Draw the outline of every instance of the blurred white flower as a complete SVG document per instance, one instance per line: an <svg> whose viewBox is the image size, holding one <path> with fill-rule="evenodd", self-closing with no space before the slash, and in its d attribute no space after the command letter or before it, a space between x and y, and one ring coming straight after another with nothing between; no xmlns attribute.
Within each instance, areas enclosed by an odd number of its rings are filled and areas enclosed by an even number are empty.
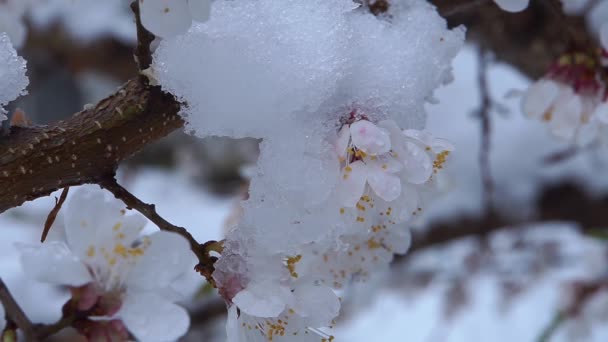
<svg viewBox="0 0 608 342"><path fill-rule="evenodd" d="M573 53L561 57L551 68L548 74L531 85L524 95L522 101L522 112L529 117L540 120L547 123L552 134L561 139L583 145L596 141L607 121L606 106L606 86L597 73L598 64L593 58L580 53Z"/></svg>
<svg viewBox="0 0 608 342"><path fill-rule="evenodd" d="M139 239L139 235L147 221L140 215L127 215L124 205L116 200L106 201L103 192L82 188L76 192L64 209L66 243L57 241L47 242L41 245L20 245L21 259L25 272L37 280L59 285L66 285L79 293L77 309L85 311L93 309L104 319L120 320L136 338L146 341L168 341L177 339L187 331L189 324L189 317L186 311L163 296L173 281L191 269L195 262L187 241L179 235L161 231Z"/></svg>
<svg viewBox="0 0 608 342"><path fill-rule="evenodd" d="M157 36L167 38L184 33L190 28L193 19L200 22L206 21L209 17L211 6L211 0L139 0L142 23L148 30Z"/></svg>
<svg viewBox="0 0 608 342"><path fill-rule="evenodd" d="M415 187L429 182L434 173L442 169L449 153L455 148L445 140L436 138L426 132L411 129L402 131L393 120L385 120L373 125L365 116L359 117L355 114L351 114L347 122L340 130L335 144L335 148L341 163L341 176L337 191L338 200L347 208L355 207L365 214L374 213L374 202L397 202L386 210L390 213L395 207L400 209L409 208L416 209L418 205L418 192ZM394 219L403 222L409 215Z"/></svg>
<svg viewBox="0 0 608 342"><path fill-rule="evenodd" d="M339 313L340 303L337 297L331 289L323 285L317 285L307 280L296 285L292 291L288 291L289 295L288 303L279 313L269 313L266 309L266 302L250 293L229 308L227 327L228 342L244 342L295 341L328 342L334 338L321 333L313 327L332 325L332 321Z"/></svg>
<svg viewBox="0 0 608 342"><path fill-rule="evenodd" d="M494 0L497 5L502 9L509 12L519 12L524 10L528 7L529 3L530 0Z"/></svg>

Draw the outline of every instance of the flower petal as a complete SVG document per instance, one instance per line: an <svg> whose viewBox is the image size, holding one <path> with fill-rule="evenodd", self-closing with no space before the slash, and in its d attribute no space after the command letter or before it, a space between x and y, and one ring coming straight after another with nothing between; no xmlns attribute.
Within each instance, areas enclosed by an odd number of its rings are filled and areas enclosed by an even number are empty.
<svg viewBox="0 0 608 342"><path fill-rule="evenodd" d="M122 306L116 316L121 319L128 329L139 341L154 342L175 341L185 334L189 328L190 318L185 309L167 300L162 297L152 293L126 292Z"/></svg>
<svg viewBox="0 0 608 342"><path fill-rule="evenodd" d="M338 183L337 191L337 198L341 204L347 207L354 207L364 193L367 177L367 167L362 161L357 161L350 164L342 170L342 174Z"/></svg>
<svg viewBox="0 0 608 342"><path fill-rule="evenodd" d="M241 310L249 315L259 317L277 317L285 309L287 302L291 300L292 295L289 289L270 281L251 282L247 287L236 294L232 300Z"/></svg>
<svg viewBox="0 0 608 342"><path fill-rule="evenodd" d="M433 170L433 162L428 152L423 147L411 142L406 142L404 151L402 153L399 158L405 166L402 172L407 182L414 184L421 184L426 182L431 177Z"/></svg>
<svg viewBox="0 0 608 342"><path fill-rule="evenodd" d="M596 108L592 116L593 117L597 118L601 123L608 124L608 102L604 102L599 105Z"/></svg>
<svg viewBox="0 0 608 342"><path fill-rule="evenodd" d="M52 241L39 245L34 245L18 244L17 247L21 253L20 257L22 265L26 273L39 281L60 285L80 286L92 281L92 277L86 267L68 248L63 242Z"/></svg>
<svg viewBox="0 0 608 342"><path fill-rule="evenodd" d="M353 145L367 153L375 155L386 153L390 151L391 147L389 134L386 130L381 128L366 120L360 120L350 125L350 131Z"/></svg>
<svg viewBox="0 0 608 342"><path fill-rule="evenodd" d="M388 172L388 165L378 161L369 161L367 180L370 186L379 197L388 202L395 200L401 193L401 182L398 176L395 175Z"/></svg>
<svg viewBox="0 0 608 342"><path fill-rule="evenodd" d="M295 301L293 308L297 314L303 317L307 317L314 320L307 323L313 326L323 326L330 325L332 320L338 315L340 307L340 302L337 296L329 287L322 285L316 285L309 280L300 284L294 288Z"/></svg>
<svg viewBox="0 0 608 342"><path fill-rule="evenodd" d="M168 38L174 36L184 33L188 30L192 23L192 19L189 7L186 0L139 0L142 23L144 27L157 36L164 38Z"/></svg>
<svg viewBox="0 0 608 342"><path fill-rule="evenodd" d="M116 199L106 200L102 190L88 186L83 186L73 193L64 209L64 219L67 242L74 254L83 260L87 259L88 253L92 246L105 248L111 250L117 242L129 245L145 226L146 220L140 214L126 215L125 205Z"/></svg>
<svg viewBox="0 0 608 342"><path fill-rule="evenodd" d="M194 255L190 249L188 241L183 237L175 233L163 231L159 231L149 236L144 242L144 244L150 243L144 250L143 255L136 262L129 274L126 283L130 286L142 289L162 289L167 287L175 280L186 272L190 271L196 263Z"/></svg>
<svg viewBox="0 0 608 342"><path fill-rule="evenodd" d="M335 151L339 158L345 158L347 153L348 144L350 141L350 130L348 126L344 126L338 133L338 134L335 145Z"/></svg>
<svg viewBox="0 0 608 342"><path fill-rule="evenodd" d="M571 140L576 132L577 129L581 122L582 108L581 97L571 92L565 94L558 99L555 104L555 109L553 112L553 117L550 123L552 133L557 136L566 140Z"/></svg>
<svg viewBox="0 0 608 342"><path fill-rule="evenodd" d="M548 80L539 80L532 85L526 92L522 101L522 112L526 115L532 118L540 118L546 113L551 110L552 104L558 99L560 92L560 87L556 82Z"/></svg>
<svg viewBox="0 0 608 342"><path fill-rule="evenodd" d="M211 7L211 0L188 0L189 8L190 6L190 11L192 18L199 22L203 22L208 20L210 15Z"/></svg>

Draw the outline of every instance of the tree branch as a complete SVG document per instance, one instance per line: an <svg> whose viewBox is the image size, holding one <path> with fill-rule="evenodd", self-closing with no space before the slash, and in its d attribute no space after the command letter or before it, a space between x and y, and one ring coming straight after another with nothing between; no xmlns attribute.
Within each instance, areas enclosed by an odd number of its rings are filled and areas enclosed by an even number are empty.
<svg viewBox="0 0 608 342"><path fill-rule="evenodd" d="M555 7L562 13L560 0L546 0L531 1L528 9L519 13L510 13L502 10L492 1L454 0L431 0L442 16L449 14L447 18L449 26L465 25L467 29L467 39L476 43L492 52L496 58L512 65L531 78L537 79L545 74L551 64L562 54L570 49L577 48L586 51L591 47L598 46L594 37L587 29L584 18L577 16L564 16L555 14ZM455 8L467 8L474 4L473 10L461 11L454 11Z"/></svg>
<svg viewBox="0 0 608 342"><path fill-rule="evenodd" d="M148 144L157 140L183 126L184 122L178 114L180 106L171 95L162 92L159 87L150 87L136 79L128 82L116 93L103 100L93 107L78 113L69 119L50 126L24 127L11 127L9 135L0 137L0 213L10 208L18 206L26 201L48 195L52 192L64 187L98 182L102 178L115 172L119 163Z"/></svg>
<svg viewBox="0 0 608 342"><path fill-rule="evenodd" d="M134 195L117 183L113 176L100 179L98 183L101 187L111 192L116 198L121 200L126 204L129 209L134 209L138 211L158 226L161 230L168 231L178 234L184 237L190 244L191 249L200 262L196 269L203 274L212 285L214 283L211 276L214 260L207 252L205 247L198 242L185 228L173 225L162 217L157 213L154 204L148 204L142 201ZM204 269L212 269L208 273L200 271Z"/></svg>
<svg viewBox="0 0 608 342"><path fill-rule="evenodd" d="M134 52L134 55L137 62L140 70L144 70L149 68L152 63L152 53L150 47L150 45L155 38L155 36L147 30L144 27L141 21L139 2L135 0L130 5L135 17L137 30L137 45Z"/></svg>
<svg viewBox="0 0 608 342"><path fill-rule="evenodd" d="M8 317L12 322L16 324L19 329L23 332L27 341L38 341L38 339L33 325L29 319L23 311L10 292L8 288L0 277L0 301L4 307Z"/></svg>
<svg viewBox="0 0 608 342"><path fill-rule="evenodd" d="M41 242L45 241L48 234L62 206L66 199L69 191L69 187L63 188L63 190L58 200L56 197L56 204L49 214L45 223L43 231L41 237Z"/></svg>

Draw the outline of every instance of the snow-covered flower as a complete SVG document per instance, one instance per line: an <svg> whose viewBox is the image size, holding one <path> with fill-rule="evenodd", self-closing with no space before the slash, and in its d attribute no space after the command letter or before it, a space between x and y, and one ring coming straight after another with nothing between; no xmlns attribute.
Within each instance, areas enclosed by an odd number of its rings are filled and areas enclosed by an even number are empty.
<svg viewBox="0 0 608 342"><path fill-rule="evenodd" d="M599 131L599 126L605 123L606 94L606 86L599 74L601 68L596 58L580 53L573 53L562 56L550 69L547 75L534 83L526 92L522 100L522 110L524 114L532 118L547 122L552 133L559 138L585 145L595 140Z"/></svg>
<svg viewBox="0 0 608 342"><path fill-rule="evenodd" d="M25 74L26 70L26 62L22 57L18 56L8 35L2 31L0 27L0 124L7 119L3 106L20 96L26 93L25 89L29 83L29 81ZM8 6L0 4L0 16L3 14L2 6ZM2 25L2 20L0 17L0 26Z"/></svg>
<svg viewBox="0 0 608 342"><path fill-rule="evenodd" d="M327 342L334 338L324 334L314 327L331 325L333 320L338 314L340 306L339 300L331 289L324 285L317 285L311 282L300 282L291 292L290 299L284 310L269 315L265 303L258 298L248 295L246 300L241 298L237 304L230 305L227 326L228 342L241 342L296 341Z"/></svg>
<svg viewBox="0 0 608 342"><path fill-rule="evenodd" d="M328 286L319 283L311 277L301 277L295 271L296 264L301 260L302 256L286 257L279 254L267 254L262 251L243 248L243 244L232 246L223 253L223 257L216 263L216 270L213 275L220 293L230 307L227 325L228 342L274 341L293 340L302 341L328 341L330 337L319 333L316 327L330 326L334 318L338 315L340 304L338 297Z"/></svg>
<svg viewBox="0 0 608 342"><path fill-rule="evenodd" d="M42 245L21 245L21 261L26 272L37 280L70 287L79 311L94 311L101 324L119 320L137 339L147 341L168 341L177 339L187 331L189 324L189 317L186 311L165 297L172 283L180 276L191 269L195 262L187 241L178 234L161 231L140 238L140 233L147 221L140 215L127 215L124 205L117 200L105 201L103 191L82 189L75 193L64 210L66 242L58 241L47 242ZM111 329L116 330L116 324L110 324Z"/></svg>
<svg viewBox="0 0 608 342"><path fill-rule="evenodd" d="M494 0L495 3L502 9L509 12L519 12L524 10L528 7L530 0Z"/></svg>
<svg viewBox="0 0 608 342"><path fill-rule="evenodd" d="M148 30L157 36L167 38L184 33L190 28L193 20L201 22L206 21L209 17L211 6L211 0L139 0L142 23Z"/></svg>
<svg viewBox="0 0 608 342"><path fill-rule="evenodd" d="M428 133L412 129L402 131L393 120L384 120L375 125L366 116L352 112L346 120L339 132L335 145L336 151L341 164L341 175L338 187L338 198L345 207L356 207L364 211L365 204L360 202L366 202L373 208L373 201L378 198L385 202L389 203L399 199L400 207L410 207L404 203L412 203L418 196L417 191L411 187L427 183L435 173L442 168L453 146L445 140L435 138Z"/></svg>

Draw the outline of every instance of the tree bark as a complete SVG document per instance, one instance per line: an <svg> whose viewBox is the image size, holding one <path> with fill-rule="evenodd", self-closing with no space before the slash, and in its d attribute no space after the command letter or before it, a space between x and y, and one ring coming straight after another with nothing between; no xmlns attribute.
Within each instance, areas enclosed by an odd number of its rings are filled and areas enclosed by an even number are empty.
<svg viewBox="0 0 608 342"><path fill-rule="evenodd" d="M103 177L113 175L119 163L148 144L161 138L183 126L184 122L178 114L180 106L171 95L162 92L159 87L146 86L138 79L128 82L114 94L103 100L93 107L77 113L67 120L48 126L20 127L11 127L9 134L0 137L0 213L10 208L18 206L27 201L47 195L63 187L97 182Z"/></svg>

